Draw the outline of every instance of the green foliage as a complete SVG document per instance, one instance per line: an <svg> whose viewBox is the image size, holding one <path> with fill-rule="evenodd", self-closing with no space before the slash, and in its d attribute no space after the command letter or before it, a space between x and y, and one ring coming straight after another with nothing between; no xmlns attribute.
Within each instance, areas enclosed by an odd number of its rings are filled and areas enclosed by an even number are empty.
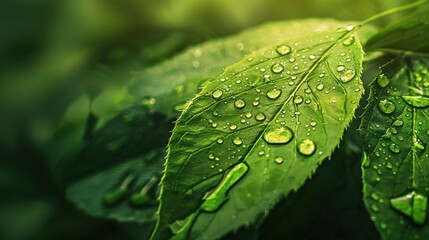
<svg viewBox="0 0 429 240"><path fill-rule="evenodd" d="M314 33L306 37L290 40L269 48L257 51L247 56L242 60L226 69L218 78L211 82L191 101L178 120L169 143L168 156L161 190L158 228L153 238L158 239L166 229L176 222L198 214L200 210L214 213L202 215L202 221L206 223L204 231L200 233L202 237L215 238L242 225L250 223L259 214L265 211L281 197L300 187L307 177L311 175L322 160L329 157L341 138L342 134L352 117L363 90L360 74L362 69L363 52L358 38L353 31L353 25L346 27ZM224 220L231 215L235 216L233 222Z"/></svg>
<svg viewBox="0 0 429 240"><path fill-rule="evenodd" d="M238 0L200 1L81 1L53 2L32 5L20 2L10 4L28 15L20 17L33 33L26 36L16 20L16 27L5 28L0 44L6 46L2 51L2 79L7 79L0 87L0 146L4 153L0 162L0 183L2 198L0 208L0 238L10 240L41 239L84 239L88 238L172 240L193 239L428 239L429 152L429 54L429 1L422 0L401 6L401 1L350 1L351 7L338 0L303 1L259 0L244 3ZM328 16L338 19L368 18L360 22L322 18ZM33 43L26 48L18 41L14 44L13 37ZM398 7L379 12L381 6ZM1 17L15 15L5 10ZM55 19L53 26L48 26L49 19ZM30 23L38 17L40 23Z"/></svg>
<svg viewBox="0 0 429 240"><path fill-rule="evenodd" d="M373 83L370 103L364 116L361 128L364 145L363 169L364 189L364 201L383 239L414 239L419 238L424 239L429 238L429 228L426 223L427 203L427 196L429 189L429 166L427 160L428 153L427 144L429 140L428 121L429 112L427 108L429 104L427 96L429 88L428 59L417 57L398 57L382 68L381 73Z"/></svg>

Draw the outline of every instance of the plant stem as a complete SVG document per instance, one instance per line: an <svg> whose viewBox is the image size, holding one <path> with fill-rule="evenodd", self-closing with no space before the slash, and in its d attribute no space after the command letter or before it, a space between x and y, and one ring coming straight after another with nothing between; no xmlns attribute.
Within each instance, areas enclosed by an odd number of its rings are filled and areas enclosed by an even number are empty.
<svg viewBox="0 0 429 240"><path fill-rule="evenodd" d="M417 1L410 4L395 8L391 9L385 11L375 15L363 21L357 26L358 28L373 21L389 15L394 14L399 12L408 10L419 6L429 2L428 0L420 0L422 1Z"/></svg>

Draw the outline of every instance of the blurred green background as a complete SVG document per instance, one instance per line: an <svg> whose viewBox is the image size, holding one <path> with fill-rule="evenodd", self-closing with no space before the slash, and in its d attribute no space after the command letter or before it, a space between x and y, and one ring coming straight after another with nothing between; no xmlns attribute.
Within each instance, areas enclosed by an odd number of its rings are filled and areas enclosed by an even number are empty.
<svg viewBox="0 0 429 240"><path fill-rule="evenodd" d="M68 148L68 144L52 145L53 137L64 117L72 124L86 122L90 113L95 110L91 102L103 92L111 91L101 109L107 109L120 102L120 91L128 83L132 71L141 70L167 59L191 45L231 34L258 24L270 21L312 17L325 17L348 20L362 20L381 11L404 4L406 0L302 0L298 1L288 0L65 0L61 1L47 0L6 0L0 2L0 177L0 240L44 239L139 239L147 234L142 227L131 224L118 224L114 222L90 217L80 212L64 198L64 191L55 179L56 155ZM382 19L387 23L393 16Z"/></svg>

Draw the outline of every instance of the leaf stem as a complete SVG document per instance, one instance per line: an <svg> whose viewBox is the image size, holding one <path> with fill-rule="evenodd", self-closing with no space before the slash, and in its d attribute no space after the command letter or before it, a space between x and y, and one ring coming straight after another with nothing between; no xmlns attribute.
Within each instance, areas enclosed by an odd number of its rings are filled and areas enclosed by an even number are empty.
<svg viewBox="0 0 429 240"><path fill-rule="evenodd" d="M358 28L371 22L379 19L386 16L408 10L419 6L429 2L428 0L420 0L422 1L417 1L410 4L395 8L387 10L378 14L372 16L361 22L358 26Z"/></svg>

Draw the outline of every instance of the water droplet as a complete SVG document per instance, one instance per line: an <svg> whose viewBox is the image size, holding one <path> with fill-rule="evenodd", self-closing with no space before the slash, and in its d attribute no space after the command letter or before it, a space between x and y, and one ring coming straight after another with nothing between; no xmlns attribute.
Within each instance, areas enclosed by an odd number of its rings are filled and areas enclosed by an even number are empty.
<svg viewBox="0 0 429 240"><path fill-rule="evenodd" d="M275 100L281 95L282 91L278 89L271 89L273 90L269 90L267 93L267 97L270 99Z"/></svg>
<svg viewBox="0 0 429 240"><path fill-rule="evenodd" d="M301 104L303 101L303 97L299 95L295 95L294 98L294 100L293 100L295 104Z"/></svg>
<svg viewBox="0 0 429 240"><path fill-rule="evenodd" d="M355 40L354 41L354 37L350 37L344 40L342 41L344 42L342 42L344 46L348 46L353 44Z"/></svg>
<svg viewBox="0 0 429 240"><path fill-rule="evenodd" d="M370 195L373 200L378 201L379 201L380 198L377 193L373 192L374 193L370 193L372 194Z"/></svg>
<svg viewBox="0 0 429 240"><path fill-rule="evenodd" d="M310 123L311 126L316 126L317 124L317 122L313 121L311 122Z"/></svg>
<svg viewBox="0 0 429 240"><path fill-rule="evenodd" d="M290 47L286 45L283 45L281 46L276 49L277 53L279 53L281 55L286 55L290 53L291 52L291 48Z"/></svg>
<svg viewBox="0 0 429 240"><path fill-rule="evenodd" d="M348 82L354 78L356 74L354 70L350 69L348 70L344 73L344 74L340 76L340 80L343 82Z"/></svg>
<svg viewBox="0 0 429 240"><path fill-rule="evenodd" d="M217 123L212 123L212 127L215 128L218 126Z"/></svg>
<svg viewBox="0 0 429 240"><path fill-rule="evenodd" d="M231 124L229 127L230 130L236 130L237 129L237 125L235 124Z"/></svg>
<svg viewBox="0 0 429 240"><path fill-rule="evenodd" d="M215 117L219 116L219 113L217 111L213 111L212 115L213 113L213 117L214 115Z"/></svg>
<svg viewBox="0 0 429 240"><path fill-rule="evenodd" d="M218 99L222 97L223 93L221 90L217 89L216 91L215 89L212 93L212 97L215 99Z"/></svg>
<svg viewBox="0 0 429 240"><path fill-rule="evenodd" d="M411 106L420 108L427 107L429 106L429 99L428 97L420 96L402 96L402 97L405 102Z"/></svg>
<svg viewBox="0 0 429 240"><path fill-rule="evenodd" d="M271 67L272 72L277 73L281 73L284 69L282 65L277 63L277 64L272 65L272 69Z"/></svg>
<svg viewBox="0 0 429 240"><path fill-rule="evenodd" d="M233 139L233 144L237 146L239 146L243 144L243 142L241 138L237 137Z"/></svg>
<svg viewBox="0 0 429 240"><path fill-rule="evenodd" d="M293 133L291 129L287 127L283 126L277 127L272 127L270 126L264 134L264 140L269 143L274 144L285 144L289 142L290 142L293 137Z"/></svg>
<svg viewBox="0 0 429 240"><path fill-rule="evenodd" d="M298 147L298 152L302 154L303 155L308 156L312 155L315 151L316 150L316 146L314 142L310 139L304 139L298 144L297 149Z"/></svg>
<svg viewBox="0 0 429 240"><path fill-rule="evenodd" d="M261 121L265 120L266 117L265 116L263 113L259 113L255 116L256 120Z"/></svg>
<svg viewBox="0 0 429 240"><path fill-rule="evenodd" d="M235 183L236 183L245 175L248 170L248 166L244 163L240 163L232 168L225 176L215 190L210 193L207 198L205 198L203 203L200 208L205 211L212 212L217 210L227 199L227 193ZM223 171L222 169L219 169L219 173Z"/></svg>
<svg viewBox="0 0 429 240"><path fill-rule="evenodd" d="M391 101L387 99L383 99L379 101L378 106L380 110L381 111L386 114L390 114L394 112L396 108L395 104Z"/></svg>
<svg viewBox="0 0 429 240"><path fill-rule="evenodd" d="M321 83L317 85L316 88L316 89L320 91L324 89L324 85L325 84Z"/></svg>
<svg viewBox="0 0 429 240"><path fill-rule="evenodd" d="M309 55L309 59L313 60L317 58L316 57L315 55Z"/></svg>
<svg viewBox="0 0 429 240"><path fill-rule="evenodd" d="M243 99L239 99L235 101L234 104L236 108L240 109L244 108L246 104L244 100Z"/></svg>
<svg viewBox="0 0 429 240"><path fill-rule="evenodd" d="M294 61L295 63L296 59L292 57L292 58L289 59L289 62L293 63Z"/></svg>
<svg viewBox="0 0 429 240"><path fill-rule="evenodd" d="M415 223L420 224L424 223L426 217L427 205L427 197L424 195L415 191L410 192L410 193L394 198L390 200L391 205L394 209L411 218Z"/></svg>
<svg viewBox="0 0 429 240"><path fill-rule="evenodd" d="M391 143L388 148L390 148L388 149L394 153L399 153L400 151L400 147L397 145L393 143Z"/></svg>
<svg viewBox="0 0 429 240"><path fill-rule="evenodd" d="M121 183L119 187L120 188L113 189L108 191L104 193L103 198L103 203L107 204L108 205L116 204L123 199L126 194L127 190L131 183L135 178L136 177L132 174L129 174Z"/></svg>
<svg viewBox="0 0 429 240"><path fill-rule="evenodd" d="M345 66L341 65L340 64L337 68L337 71L340 72L344 71L345 70Z"/></svg>
<svg viewBox="0 0 429 240"><path fill-rule="evenodd" d="M354 25L348 25L348 27L347 25L345 29L348 31L352 31L354 29Z"/></svg>
<svg viewBox="0 0 429 240"><path fill-rule="evenodd" d="M251 118L252 117L252 113L250 112L248 112L245 114L246 118Z"/></svg>
<svg viewBox="0 0 429 240"><path fill-rule="evenodd" d="M285 161L284 160L282 157L278 156L276 157L275 157L274 161L276 162L274 163L281 164Z"/></svg>
<svg viewBox="0 0 429 240"><path fill-rule="evenodd" d="M209 154L208 157L208 158L212 160L216 158L215 157L213 154Z"/></svg>
<svg viewBox="0 0 429 240"><path fill-rule="evenodd" d="M252 102L252 105L255 106L255 107L259 105L259 101L256 100Z"/></svg>
<svg viewBox="0 0 429 240"><path fill-rule="evenodd" d="M223 139L219 138L218 140L217 138L217 143L220 144L224 143L223 142Z"/></svg>
<svg viewBox="0 0 429 240"><path fill-rule="evenodd" d="M403 125L403 121L399 120L397 120L392 124L395 126L399 127Z"/></svg>
<svg viewBox="0 0 429 240"><path fill-rule="evenodd" d="M390 82L390 81L387 76L386 76L383 74L379 75L377 78L377 82L380 87L386 87Z"/></svg>

